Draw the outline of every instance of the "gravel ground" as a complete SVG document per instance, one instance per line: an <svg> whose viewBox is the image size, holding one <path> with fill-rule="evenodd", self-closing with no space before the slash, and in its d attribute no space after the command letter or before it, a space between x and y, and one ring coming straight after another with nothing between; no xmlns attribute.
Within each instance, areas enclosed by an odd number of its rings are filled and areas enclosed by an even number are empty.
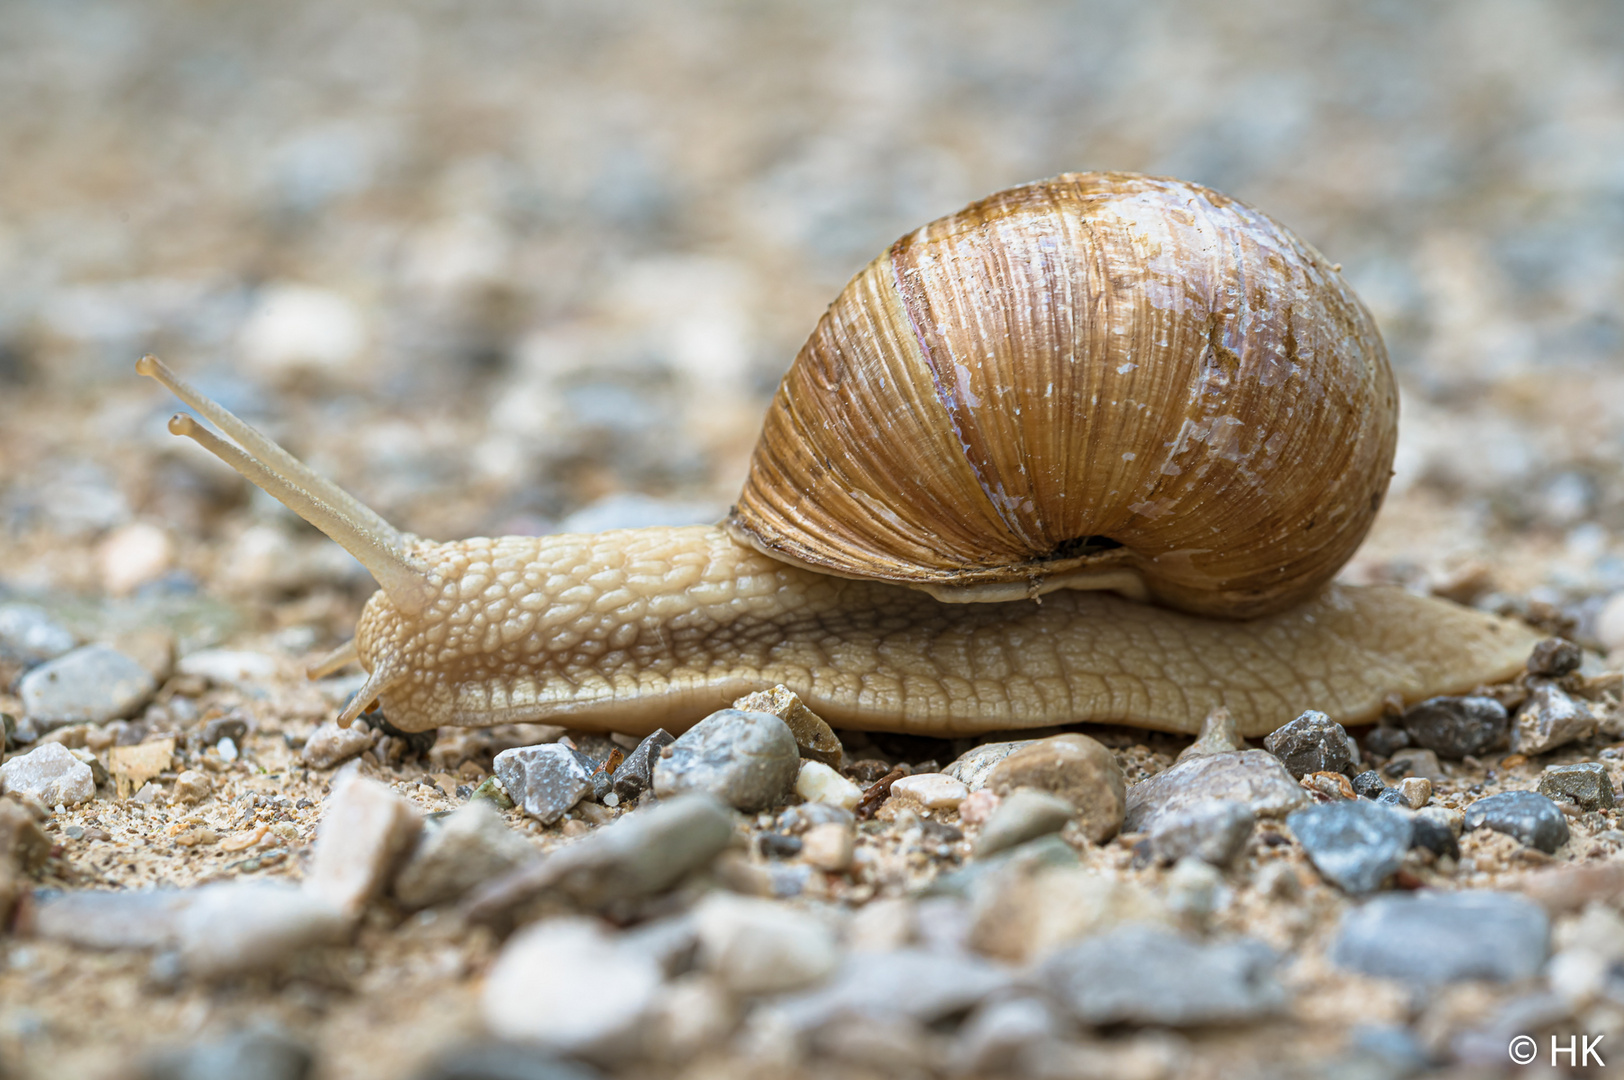
<svg viewBox="0 0 1624 1080"><path fill-rule="evenodd" d="M1382 325L1404 393L1399 456L1387 506L1343 580L1393 583L1521 618L1586 650L1565 688L1595 714L1594 732L1533 756L1499 746L1435 765L1355 731L1386 783L1431 772L1430 807L1465 811L1482 796L1538 788L1549 767L1589 762L1624 786L1618 672L1624 662L1624 110L1624 17L1614 5L1464 4L1097 4L131 5L16 3L0 24L0 709L24 726L9 762L51 740L94 761L90 798L61 808L0 799L22 896L0 947L0 1076L228 1075L230 1052L308 1076L950 1076L1474 1075L1506 1068L1510 1036L1584 1032L1624 1042L1624 835L1615 810L1559 806L1569 837L1549 852L1487 828L1462 832L1457 856L1401 845L1380 898L1434 891L1531 895L1551 920L1530 968L1515 955L1519 937L1485 913L1445 920L1482 929L1471 978L1363 972L1341 940L1348 911L1382 910L1327 881L1297 825L1262 813L1231 863L1159 860L1145 828L1093 843L1081 818L966 887L993 798L948 808L876 791L842 870L800 820L730 811L724 852L694 852L694 876L617 905L550 893L495 918L467 898L412 910L387 856L480 792L504 749L557 742L561 728L446 732L427 750L385 733L349 764L310 762L310 738L359 684L347 674L310 683L301 665L347 640L373 582L348 555L163 427L174 403L131 369L151 350L406 530L440 538L716 520L736 494L767 398L817 316L850 274L901 233L998 187L1066 170L1110 168L1176 175L1233 193L1289 223L1341 265ZM355 802L346 863L376 871L336 936L216 975L175 947L94 949L47 922L52 903L89 891L304 881L301 898L326 888L317 827ZM1279 963L1182 1021L1164 984L1137 1013L1064 998L1058 957L1107 971L1110 946L1150 959L1162 945L1113 936L1132 914L1206 950L1253 938ZM28 716L22 679L63 647L100 642L135 662L133 697L52 732ZM839 732L856 785L945 768L974 744ZM516 808L498 816L536 854L583 849L637 811L588 799L549 825ZM531 1031L490 1002L495 985L515 999L603 1004L597 1039ZM1091 726L1129 785L1170 769L1188 739ZM836 1022L795 994L868 1000L828 962L890 988L898 1007ZM486 1060L515 1037L552 1046L517 1072ZM225 920L253 941L277 938L251 914L275 905L245 900ZM559 986L526 984L519 944L547 960ZM595 760L636 745L568 735ZM1306 801L1352 806L1324 776ZM1490 689L1514 707L1539 680ZM106 673L68 688L109 697ZM110 907L78 925L123 927ZM35 828L49 853L24 857Z"/></svg>

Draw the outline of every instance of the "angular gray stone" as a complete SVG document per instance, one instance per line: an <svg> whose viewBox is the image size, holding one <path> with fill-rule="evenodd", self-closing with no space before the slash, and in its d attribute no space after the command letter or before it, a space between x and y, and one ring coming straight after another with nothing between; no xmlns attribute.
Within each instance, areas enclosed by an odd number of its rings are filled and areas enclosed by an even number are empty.
<svg viewBox="0 0 1624 1080"><path fill-rule="evenodd" d="M709 865L733 840L733 815L724 805L708 795L692 794L674 798L623 816L578 841L476 889L463 903L470 920L502 924L523 906L548 894L562 895L587 908L603 908L619 902L631 902L663 892L694 872Z"/></svg>
<svg viewBox="0 0 1624 1080"><path fill-rule="evenodd" d="M34 665L57 657L75 648L76 640L70 632L56 623L45 610L32 604L20 603L0 604L0 655L9 654L26 665Z"/></svg>
<svg viewBox="0 0 1624 1080"><path fill-rule="evenodd" d="M26 714L41 731L76 723L102 723L132 716L157 688L153 676L139 662L105 645L91 645L72 650L31 670L20 680L18 692Z"/></svg>
<svg viewBox="0 0 1624 1080"><path fill-rule="evenodd" d="M1398 868L1411 845L1413 827L1407 813L1364 800L1350 800L1309 807L1289 815L1287 824L1323 877L1350 893L1359 894L1375 891Z"/></svg>
<svg viewBox="0 0 1624 1080"><path fill-rule="evenodd" d="M1132 923L1059 951L1040 970L1055 997L1081 1022L1091 1025L1126 1023L1176 1027L1247 1022L1280 1012L1287 995L1272 974L1278 958L1267 946L1250 938L1212 944L1196 941L1162 928Z"/></svg>
<svg viewBox="0 0 1624 1080"><path fill-rule="evenodd" d="M1559 678L1579 669L1583 660L1583 653L1579 646L1563 638L1547 638L1536 644L1526 662L1526 669L1530 675L1538 677Z"/></svg>
<svg viewBox="0 0 1624 1080"><path fill-rule="evenodd" d="M1585 703L1570 696L1556 684L1531 679L1528 697L1519 708L1513 723L1511 745L1515 752L1530 756L1537 755L1595 734L1597 723L1595 716Z"/></svg>
<svg viewBox="0 0 1624 1080"><path fill-rule="evenodd" d="M394 881L394 895L408 908L426 907L457 899L476 886L500 876L539 856L535 848L511 829L487 800L471 801L445 817L429 823L416 848Z"/></svg>
<svg viewBox="0 0 1624 1080"><path fill-rule="evenodd" d="M612 775L612 790L622 804L632 803L653 786L654 767L662 749L675 741L675 737L662 728L642 739L636 747L624 757L621 764Z"/></svg>
<svg viewBox="0 0 1624 1080"><path fill-rule="evenodd" d="M883 953L848 953L832 978L819 988L776 1000L770 1007L776 1019L793 1032L807 1032L840 1018L857 1016L908 1019L927 1024L966 1010L1013 985L1014 977L1003 969L968 953L905 948Z"/></svg>
<svg viewBox="0 0 1624 1080"><path fill-rule="evenodd" d="M307 739L301 751L301 760L311 768L328 769L363 753L374 745L378 737L377 731L364 724L354 723L348 728L340 728L336 722L329 720L319 725Z"/></svg>
<svg viewBox="0 0 1624 1080"><path fill-rule="evenodd" d="M1440 757L1453 760L1485 752L1503 743L1509 731L1509 717L1503 705L1493 698L1470 696L1441 696L1422 701L1405 712L1401 722L1413 745L1432 751Z"/></svg>
<svg viewBox="0 0 1624 1080"><path fill-rule="evenodd" d="M990 771L1007 757L1026 746L1033 744L1037 740L1021 740L1001 742L985 743L966 752L941 771L963 783L970 792L981 790Z"/></svg>
<svg viewBox="0 0 1624 1080"><path fill-rule="evenodd" d="M790 792L800 768L800 749L786 722L774 715L726 709L710 714L666 748L654 765L654 793L664 799L684 792L706 792L741 811L754 812L780 804Z"/></svg>
<svg viewBox="0 0 1624 1080"><path fill-rule="evenodd" d="M986 858L1041 836L1057 832L1070 822L1075 812L1071 803L1048 792L1020 789L1005 797L982 826L975 845L974 854L976 858Z"/></svg>
<svg viewBox="0 0 1624 1080"><path fill-rule="evenodd" d="M1548 853L1553 853L1569 839L1569 828L1562 810L1545 795L1528 791L1510 791L1480 798L1468 806L1464 815L1464 829L1469 830L1486 827L1513 837L1522 843Z"/></svg>
<svg viewBox="0 0 1624 1080"><path fill-rule="evenodd" d="M1123 832L1147 832L1157 816L1211 800L1235 801L1247 804L1257 818L1279 818L1308 803L1310 798L1275 756L1264 750L1250 750L1227 754L1217 754L1189 759L1132 786L1127 793L1127 807Z"/></svg>
<svg viewBox="0 0 1624 1080"><path fill-rule="evenodd" d="M1265 737L1264 748L1279 758L1293 777L1299 778L1310 773L1325 771L1343 773L1353 764L1349 737L1345 729L1323 712L1310 709Z"/></svg>
<svg viewBox="0 0 1624 1080"><path fill-rule="evenodd" d="M575 750L558 742L540 745L507 749L495 756L494 772L516 805L545 825L555 822L595 790L594 771L596 762Z"/></svg>
<svg viewBox="0 0 1624 1080"><path fill-rule="evenodd" d="M71 751L59 743L47 742L24 754L12 758L0 766L0 793L19 793L32 796L48 807L77 804L94 798L96 794L94 770Z"/></svg>
<svg viewBox="0 0 1624 1080"><path fill-rule="evenodd" d="M1467 979L1513 981L1534 977L1544 965L1549 949L1549 921L1543 908L1522 896L1490 891L1428 892L1378 897L1344 914L1331 955L1335 964L1370 975L1433 985Z"/></svg>
<svg viewBox="0 0 1624 1080"><path fill-rule="evenodd" d="M1542 773L1538 787L1539 793L1553 799L1566 799L1586 810L1607 810L1615 807L1615 795L1606 767L1599 762L1583 762L1575 764L1549 767Z"/></svg>
<svg viewBox="0 0 1624 1080"><path fill-rule="evenodd" d="M1243 850L1254 828L1255 818L1250 807L1244 803L1209 799L1156 817L1147 837L1154 857L1162 863L1174 863L1187 856L1193 856L1216 867L1227 867Z"/></svg>

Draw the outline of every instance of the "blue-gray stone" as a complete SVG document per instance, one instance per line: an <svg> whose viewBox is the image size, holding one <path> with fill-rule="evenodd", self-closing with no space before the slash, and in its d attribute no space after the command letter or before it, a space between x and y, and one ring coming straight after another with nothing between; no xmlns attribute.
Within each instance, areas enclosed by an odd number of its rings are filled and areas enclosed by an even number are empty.
<svg viewBox="0 0 1624 1080"><path fill-rule="evenodd" d="M1416 815L1411 819L1413 831L1411 844L1412 848L1425 848L1440 857L1447 856L1458 859L1460 853L1457 839L1451 829L1441 821L1432 816Z"/></svg>
<svg viewBox="0 0 1624 1080"><path fill-rule="evenodd" d="M1273 732L1264 739L1265 749L1279 758L1293 777L1300 778L1307 774L1324 771L1343 772L1353 764L1349 738L1345 729L1326 714L1316 710L1309 710Z"/></svg>
<svg viewBox="0 0 1624 1080"><path fill-rule="evenodd" d="M1398 868L1411 845L1413 823L1405 812L1363 800L1319 804L1291 814L1286 822L1323 877L1349 892L1357 894L1375 891Z"/></svg>
<svg viewBox="0 0 1624 1080"><path fill-rule="evenodd" d="M1465 891L1447 893L1427 892L1379 897L1344 914L1332 954L1335 964L1367 974L1433 985L1467 979L1511 981L1532 977L1541 970L1549 950L1549 921L1542 907L1518 895L1486 891Z"/></svg>
<svg viewBox="0 0 1624 1080"><path fill-rule="evenodd" d="M1440 757L1457 760L1467 755L1481 753L1504 741L1510 733L1510 718L1504 706L1492 698L1471 696L1461 697L1444 696L1425 700L1407 710L1401 721L1413 745L1434 751Z"/></svg>
<svg viewBox="0 0 1624 1080"><path fill-rule="evenodd" d="M800 749L786 722L773 714L727 709L710 714L664 749L654 764L654 793L664 799L683 792L705 792L744 812L756 812L781 803L789 793L800 768Z"/></svg>
<svg viewBox="0 0 1624 1080"><path fill-rule="evenodd" d="M558 743L553 743L503 750L494 760L494 772L514 802L528 814L544 824L549 824L557 820L594 791L594 763L576 750Z"/></svg>
<svg viewBox="0 0 1624 1080"><path fill-rule="evenodd" d="M153 676L135 660L105 645L91 645L73 650L30 670L20 681L18 690L27 716L41 731L76 723L101 723L133 716L157 688Z"/></svg>
<svg viewBox="0 0 1624 1080"><path fill-rule="evenodd" d="M1563 811L1548 797L1532 791L1510 791L1484 797L1471 804L1464 813L1464 829L1469 830L1485 827L1512 836L1522 843L1547 853L1553 853L1569 839L1569 829Z"/></svg>
<svg viewBox="0 0 1624 1080"><path fill-rule="evenodd" d="M623 760L612 776L612 789L621 803L626 804L636 800L652 786L654 767L663 748L674 741L674 737L662 727L644 738Z"/></svg>
<svg viewBox="0 0 1624 1080"><path fill-rule="evenodd" d="M1250 938L1218 943L1199 942L1160 927L1129 924L1056 952L1040 971L1055 997L1086 1025L1105 1025L1119 1023L1184 1026L1242 1022L1275 1014L1283 1007L1287 995L1272 973L1278 958L1267 946Z"/></svg>

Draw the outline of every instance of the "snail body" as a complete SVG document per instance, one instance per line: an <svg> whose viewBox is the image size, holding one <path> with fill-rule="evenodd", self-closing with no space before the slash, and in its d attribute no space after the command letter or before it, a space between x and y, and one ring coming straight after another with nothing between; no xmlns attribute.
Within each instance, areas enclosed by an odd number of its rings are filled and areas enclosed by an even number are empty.
<svg viewBox="0 0 1624 1080"><path fill-rule="evenodd" d="M379 580L351 642L320 670L359 660L370 678L339 719L346 724L376 699L401 730L546 720L631 733L687 724L744 693L783 682L836 725L946 735L1097 720L1194 733L1211 707L1228 706L1244 735L1264 734L1311 706L1350 724L1373 719L1390 693L1412 701L1509 676L1520 666L1535 635L1505 620L1391 589L1328 586L1370 527L1390 475L1398 401L1379 336L1360 302L1319 254L1261 213L1195 185L1122 174L1075 174L1002 192L904 238L857 276L821 321L774 396L740 501L723 525L436 542L402 533L148 356L139 365L236 441L227 444L182 414L170 422L343 545Z"/></svg>

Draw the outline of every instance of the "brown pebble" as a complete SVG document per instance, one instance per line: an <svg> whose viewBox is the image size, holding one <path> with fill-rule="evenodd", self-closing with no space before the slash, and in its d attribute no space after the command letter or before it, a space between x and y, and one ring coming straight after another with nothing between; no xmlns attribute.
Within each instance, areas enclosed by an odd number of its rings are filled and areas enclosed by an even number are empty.
<svg viewBox="0 0 1624 1080"><path fill-rule="evenodd" d="M1099 844L1119 832L1126 807L1125 778L1113 755L1104 745L1086 735L1066 734L1040 740L1011 753L988 772L984 788L1004 797L1023 787L1050 793L1072 804L1076 812L1076 821L1090 841Z"/></svg>

